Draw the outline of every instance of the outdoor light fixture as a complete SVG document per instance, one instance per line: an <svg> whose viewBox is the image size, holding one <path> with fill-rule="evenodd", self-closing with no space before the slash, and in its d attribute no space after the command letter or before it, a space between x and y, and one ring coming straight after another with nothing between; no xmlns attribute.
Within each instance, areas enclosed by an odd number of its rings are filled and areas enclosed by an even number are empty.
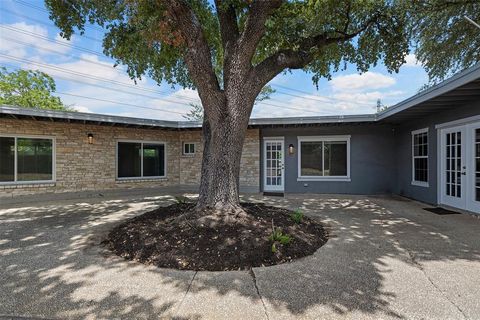
<svg viewBox="0 0 480 320"><path fill-rule="evenodd" d="M288 148L288 151L290 155L293 155L295 153L295 149L293 144L290 144Z"/></svg>
<svg viewBox="0 0 480 320"><path fill-rule="evenodd" d="M92 133L88 133L87 135L88 141L89 144L93 144L93 141L94 137Z"/></svg>

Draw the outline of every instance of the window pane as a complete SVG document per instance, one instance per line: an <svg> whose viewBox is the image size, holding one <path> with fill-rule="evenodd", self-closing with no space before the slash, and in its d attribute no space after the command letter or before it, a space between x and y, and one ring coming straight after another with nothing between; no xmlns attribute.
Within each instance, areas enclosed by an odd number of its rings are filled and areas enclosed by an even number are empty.
<svg viewBox="0 0 480 320"><path fill-rule="evenodd" d="M325 158L324 176L347 176L347 142L343 141L334 141L332 142L325 142L324 145L325 150L324 154Z"/></svg>
<svg viewBox="0 0 480 320"><path fill-rule="evenodd" d="M301 142L301 176L323 176L322 163L322 142Z"/></svg>
<svg viewBox="0 0 480 320"><path fill-rule="evenodd" d="M53 178L52 166L53 160L53 155L52 140L48 139L17 138L17 164L18 168L17 173L17 181L31 181L52 180Z"/></svg>
<svg viewBox="0 0 480 320"><path fill-rule="evenodd" d="M148 176L152 177L153 176L165 176L164 150L164 145L152 145L144 144L143 151L143 176L147 177Z"/></svg>
<svg viewBox="0 0 480 320"><path fill-rule="evenodd" d="M15 138L4 137L0 137L0 182L14 181L14 158Z"/></svg>
<svg viewBox="0 0 480 320"><path fill-rule="evenodd" d="M414 171L415 175L414 180L417 181L427 182L428 180L428 159L426 158L418 158L414 160L415 165L415 169Z"/></svg>
<svg viewBox="0 0 480 320"><path fill-rule="evenodd" d="M136 143L118 142L118 177L141 177L141 143Z"/></svg>

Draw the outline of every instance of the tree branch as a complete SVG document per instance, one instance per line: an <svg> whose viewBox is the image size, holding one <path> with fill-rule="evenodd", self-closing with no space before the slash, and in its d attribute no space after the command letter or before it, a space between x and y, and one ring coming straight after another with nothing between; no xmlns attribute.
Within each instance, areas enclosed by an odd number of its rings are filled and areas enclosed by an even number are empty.
<svg viewBox="0 0 480 320"><path fill-rule="evenodd" d="M216 9L220 25L220 29L224 51L226 51L228 46L234 44L238 40L239 34L236 12L234 7L230 4L226 4L221 0L215 0Z"/></svg>
<svg viewBox="0 0 480 320"><path fill-rule="evenodd" d="M250 7L246 21L244 30L241 35L239 41L242 54L246 62L250 63L258 45L265 32L265 23L268 18L273 12L273 11L281 6L283 2L282 0L254 0Z"/></svg>
<svg viewBox="0 0 480 320"><path fill-rule="evenodd" d="M189 5L183 0L168 0L163 2L167 10L167 15L172 21L174 26L180 31L187 50L185 57L185 61L189 70L189 74L197 88L203 105L207 111L212 105L219 105L218 102L224 97L213 68L210 49L200 23L197 17Z"/></svg>
<svg viewBox="0 0 480 320"><path fill-rule="evenodd" d="M334 32L340 36L329 37L326 33L306 38L299 42L299 49L295 50L289 49L280 50L264 60L253 69L251 75L251 80L260 91L268 82L285 69L301 69L310 63L314 59L314 54L324 47L334 43L339 43L349 41L370 27L380 16L380 14L374 14L369 20L353 33L347 33L348 23L345 27L344 31L335 30Z"/></svg>

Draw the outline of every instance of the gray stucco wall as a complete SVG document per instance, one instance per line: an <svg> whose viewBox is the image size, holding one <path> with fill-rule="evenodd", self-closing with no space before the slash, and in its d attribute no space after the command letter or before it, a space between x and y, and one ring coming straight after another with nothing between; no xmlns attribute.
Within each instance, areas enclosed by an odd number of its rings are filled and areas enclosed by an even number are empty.
<svg viewBox="0 0 480 320"><path fill-rule="evenodd" d="M320 193L371 194L392 193L395 185L395 168L394 149L392 145L394 141L394 135L391 126L383 124L361 124L359 125L333 125L321 127L303 128L270 128L262 129L262 146L264 137L284 137L286 150L290 144L294 145L296 150L294 155L285 154L285 193ZM351 181L297 181L298 175L298 136L327 136L330 135L351 135L350 146L350 171ZM261 182L263 191L263 161L261 161ZM263 159L263 147L262 149L261 159Z"/></svg>
<svg viewBox="0 0 480 320"><path fill-rule="evenodd" d="M480 101L476 101L475 103L464 106L453 107L445 112L435 114L412 121L404 123L395 129L395 144L396 148L395 152L396 166L397 170L396 175L396 185L394 192L404 196L428 203L437 205L437 131L435 125L461 119L480 114ZM429 127L428 139L429 145L428 149L429 155L429 187L412 186L412 156L411 131Z"/></svg>

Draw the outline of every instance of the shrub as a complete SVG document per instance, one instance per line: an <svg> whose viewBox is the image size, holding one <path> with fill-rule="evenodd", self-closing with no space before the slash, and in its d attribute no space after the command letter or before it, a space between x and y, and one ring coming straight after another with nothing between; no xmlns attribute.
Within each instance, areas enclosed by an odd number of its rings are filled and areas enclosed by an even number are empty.
<svg viewBox="0 0 480 320"><path fill-rule="evenodd" d="M297 224L300 224L302 221L304 216L303 212L299 209L296 209L290 216L293 221Z"/></svg>
<svg viewBox="0 0 480 320"><path fill-rule="evenodd" d="M270 236L269 235L269 240L273 242L272 248L272 252L276 253L276 248L275 243L279 243L283 245L286 245L290 243L292 239L289 235L285 234L280 230L282 229L275 228L272 220L272 232Z"/></svg>

